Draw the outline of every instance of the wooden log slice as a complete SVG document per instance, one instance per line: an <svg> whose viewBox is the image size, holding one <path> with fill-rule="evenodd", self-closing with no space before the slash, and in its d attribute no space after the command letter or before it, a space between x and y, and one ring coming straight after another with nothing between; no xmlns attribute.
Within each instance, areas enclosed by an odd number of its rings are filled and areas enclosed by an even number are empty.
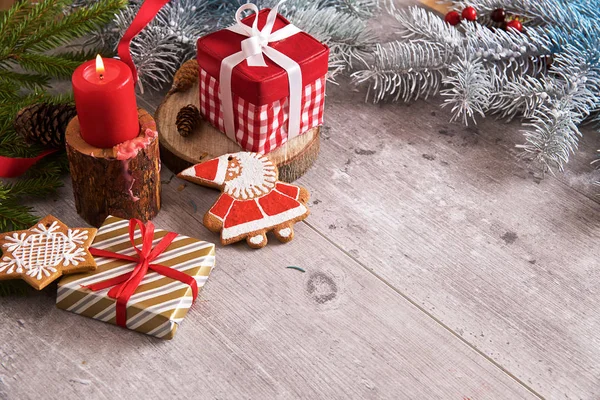
<svg viewBox="0 0 600 400"><path fill-rule="evenodd" d="M118 159L116 148L102 149L90 145L81 138L78 118L76 116L69 124L66 131L66 145L70 166L76 208L79 215L93 226L99 227L109 214L126 219L136 218L145 222L153 218L160 209L160 164L159 145L156 137L150 139L146 147L128 159ZM139 109L140 137L145 137L147 128L156 131L156 125L152 116L143 109Z"/></svg>
<svg viewBox="0 0 600 400"><path fill-rule="evenodd" d="M183 92L169 93L158 108L155 115L158 128L162 160L171 171L177 173L190 166L224 154L242 151L241 147L207 122L203 121L195 131L187 137L182 137L177 131L175 122L177 114L181 108L189 104L198 105L200 100L197 81L191 88ZM267 155L279 167L279 179L286 182L292 182L304 174L313 164L318 156L320 145L320 129L317 127L291 140Z"/></svg>

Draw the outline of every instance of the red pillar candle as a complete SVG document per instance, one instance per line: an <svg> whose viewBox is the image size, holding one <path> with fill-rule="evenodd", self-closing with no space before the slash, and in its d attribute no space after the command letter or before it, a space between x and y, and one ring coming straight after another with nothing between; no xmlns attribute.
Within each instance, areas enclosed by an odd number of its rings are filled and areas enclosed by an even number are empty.
<svg viewBox="0 0 600 400"><path fill-rule="evenodd" d="M133 139L139 135L139 125L135 91L132 73L128 65L116 59L109 59L103 60L99 55L96 60L86 62L77 68L72 77L72 82L81 135L84 140L91 145L102 148L110 148L125 141Z"/></svg>

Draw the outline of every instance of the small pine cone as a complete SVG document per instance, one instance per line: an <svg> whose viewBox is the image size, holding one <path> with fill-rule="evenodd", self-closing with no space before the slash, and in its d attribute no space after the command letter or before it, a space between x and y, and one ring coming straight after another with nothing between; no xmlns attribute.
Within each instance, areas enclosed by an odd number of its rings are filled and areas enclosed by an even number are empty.
<svg viewBox="0 0 600 400"><path fill-rule="evenodd" d="M66 127L70 121L76 114L75 106L70 104L57 104L39 103L24 108L18 112L14 122L14 129L24 138L27 143L33 144L38 143L47 147L60 148L64 147Z"/></svg>
<svg viewBox="0 0 600 400"><path fill-rule="evenodd" d="M185 137L189 136L200 123L201 119L200 113L197 107L191 104L181 108L177 115L176 120L176 125L178 132L181 136Z"/></svg>
<svg viewBox="0 0 600 400"><path fill-rule="evenodd" d="M172 88L170 89L170 93L186 91L192 87L198 80L198 64L195 59L191 59L182 64L178 71L174 75Z"/></svg>

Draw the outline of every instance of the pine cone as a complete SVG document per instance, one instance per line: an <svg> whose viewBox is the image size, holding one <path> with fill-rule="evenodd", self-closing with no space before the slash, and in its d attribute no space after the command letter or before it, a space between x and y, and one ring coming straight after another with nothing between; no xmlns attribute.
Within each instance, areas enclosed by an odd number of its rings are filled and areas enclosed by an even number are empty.
<svg viewBox="0 0 600 400"><path fill-rule="evenodd" d="M178 71L174 75L172 88L170 89L169 93L173 93L178 92L185 91L191 88L198 80L198 64L195 59L191 59L182 64Z"/></svg>
<svg viewBox="0 0 600 400"><path fill-rule="evenodd" d="M178 132L181 136L185 137L189 136L200 123L201 121L201 116L199 111L197 107L191 104L190 104L182 108L181 108L177 115L176 120L176 125Z"/></svg>
<svg viewBox="0 0 600 400"><path fill-rule="evenodd" d="M18 112L14 122L14 127L17 133L24 137L25 141L32 144L39 143L48 147L59 148L64 147L66 127L70 121L77 113L74 105L68 104L57 104L39 103L24 108Z"/></svg>

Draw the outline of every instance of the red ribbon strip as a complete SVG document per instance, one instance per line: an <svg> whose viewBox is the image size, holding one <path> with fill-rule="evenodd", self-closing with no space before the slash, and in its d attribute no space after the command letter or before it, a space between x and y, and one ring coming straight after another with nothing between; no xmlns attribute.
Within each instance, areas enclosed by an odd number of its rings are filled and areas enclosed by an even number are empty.
<svg viewBox="0 0 600 400"><path fill-rule="evenodd" d="M30 158L16 158L0 156L0 178L12 178L17 177L23 174L36 163L41 159L46 156L57 151L56 149L49 149L41 152L38 156Z"/></svg>
<svg viewBox="0 0 600 400"><path fill-rule="evenodd" d="M116 300L116 324L126 328L127 314L127 303L138 287L149 269L164 276L191 286L194 302L198 294L197 282L193 277L172 268L151 263L169 246L177 235L174 231L167 233L153 249L152 244L154 237L154 225L150 221L144 225L139 219L131 219L129 223L129 232L130 240L138 256L134 257L95 248L90 248L90 253L95 256L120 259L137 263L133 271L92 285L83 286L93 291L97 291L111 287L108 296ZM136 226L140 229L142 240L142 250L135 245L134 236Z"/></svg>
<svg viewBox="0 0 600 400"><path fill-rule="evenodd" d="M145 0L135 17L119 42L117 49L118 54L121 60L129 66L133 74L134 82L137 82L138 78L137 70L130 53L130 46L131 42L136 35L141 32L160 10L170 0Z"/></svg>

